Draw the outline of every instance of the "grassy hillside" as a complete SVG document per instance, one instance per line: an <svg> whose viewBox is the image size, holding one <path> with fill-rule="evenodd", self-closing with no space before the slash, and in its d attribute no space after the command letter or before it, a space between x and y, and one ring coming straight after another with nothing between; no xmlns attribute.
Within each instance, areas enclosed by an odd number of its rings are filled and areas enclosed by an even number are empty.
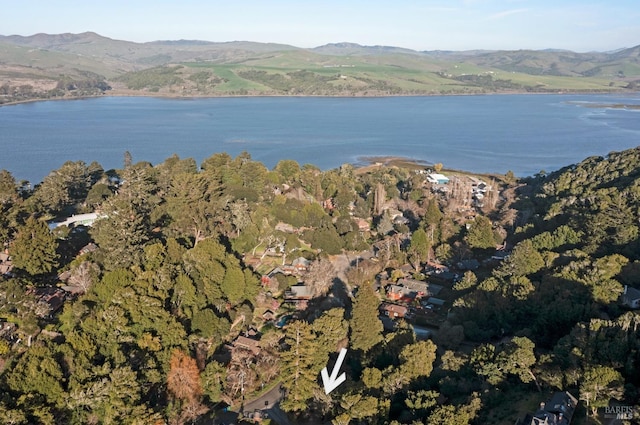
<svg viewBox="0 0 640 425"><path fill-rule="evenodd" d="M351 43L337 43L310 49L303 49L286 45L245 42L218 43L188 40L137 43L110 39L91 32L79 34L68 34L0 37L0 84L29 84L37 91L38 81L46 80L55 85L62 75L78 79L88 73L104 76L106 85L113 87L113 94L153 94L174 96L259 95L308 95L341 96L490 93L505 92L559 92L564 91L597 92L622 90L636 87L640 77L640 47L622 50L614 53L577 53L565 51L506 51L422 52L390 46L362 46Z"/></svg>

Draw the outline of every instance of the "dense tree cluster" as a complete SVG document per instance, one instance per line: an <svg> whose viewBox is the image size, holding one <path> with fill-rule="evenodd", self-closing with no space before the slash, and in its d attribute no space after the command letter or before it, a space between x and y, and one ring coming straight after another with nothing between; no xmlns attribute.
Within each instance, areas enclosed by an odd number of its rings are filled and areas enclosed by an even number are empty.
<svg viewBox="0 0 640 425"><path fill-rule="evenodd" d="M173 156L156 166L125 156L123 169L105 171L98 163L67 162L32 189L19 185L7 171L0 171L0 239L3 267L12 267L0 280L0 324L9 323L0 336L0 423L95 423L183 424L211 414L225 403L233 407L281 382L283 390L282 409L299 421L323 418L334 423L488 424L516 421L499 415L519 397L537 404L546 392L567 389L586 404L591 415L611 402L637 403L640 371L640 315L618 303L627 288L640 288L640 151L635 149L585 161L562 170L520 181L507 176L495 184L515 195L490 208L477 207L472 215L459 205L458 188L444 193L432 192L419 175L404 167L375 167L361 171L347 165L330 171L284 159L271 170L244 153L235 158L219 152L201 163ZM383 322L379 318L386 289L406 278L441 285L445 307L436 323L424 312L417 317L439 328L432 340L418 340L408 321ZM327 395L321 386L320 371L334 360L341 348L349 348L344 367L348 381ZM95 223L53 228L57 219L94 212ZM304 275L266 274L299 258L307 259ZM311 299L288 299L289 288L303 281ZM417 302L405 302L409 316L425 309ZM51 294L63 294L61 303L54 309ZM492 258L498 245L510 255Z"/></svg>

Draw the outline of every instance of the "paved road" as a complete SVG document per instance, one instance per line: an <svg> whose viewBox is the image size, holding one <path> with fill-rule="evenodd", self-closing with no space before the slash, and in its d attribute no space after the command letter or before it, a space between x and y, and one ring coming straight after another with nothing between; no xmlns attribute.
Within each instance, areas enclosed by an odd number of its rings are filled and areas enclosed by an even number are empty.
<svg viewBox="0 0 640 425"><path fill-rule="evenodd" d="M255 399L248 401L242 405L234 406L233 411L217 414L217 423L222 423L226 424L237 423L238 417L242 417L246 414L250 414L258 410L267 414L273 423L280 425L293 425L289 420L285 413L280 409L279 405L282 395L281 385L279 384L266 393Z"/></svg>

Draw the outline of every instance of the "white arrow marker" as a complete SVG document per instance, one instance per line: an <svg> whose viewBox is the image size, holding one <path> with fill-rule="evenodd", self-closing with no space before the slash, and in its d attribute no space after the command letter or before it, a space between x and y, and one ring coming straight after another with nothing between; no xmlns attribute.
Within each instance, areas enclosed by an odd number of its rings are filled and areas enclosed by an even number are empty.
<svg viewBox="0 0 640 425"><path fill-rule="evenodd" d="M347 353L347 348L342 348L337 359L330 377L328 373L327 367L323 368L321 372L321 376L323 381L324 388L327 395L341 384L346 380L346 373L343 372L340 376L337 376L345 357Z"/></svg>

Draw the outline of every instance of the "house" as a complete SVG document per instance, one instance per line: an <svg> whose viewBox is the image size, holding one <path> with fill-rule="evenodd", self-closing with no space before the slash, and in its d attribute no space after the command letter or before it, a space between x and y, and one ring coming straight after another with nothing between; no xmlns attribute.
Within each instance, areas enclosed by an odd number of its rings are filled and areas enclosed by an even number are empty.
<svg viewBox="0 0 640 425"><path fill-rule="evenodd" d="M429 297L428 300L422 301L422 305L426 307L431 306L433 306L429 308L436 308L438 309L443 307L446 301L443 299L438 298L434 297Z"/></svg>
<svg viewBox="0 0 640 425"><path fill-rule="evenodd" d="M276 319L276 314L271 310L267 309L262 315L262 319L266 322L273 321Z"/></svg>
<svg viewBox="0 0 640 425"><path fill-rule="evenodd" d="M523 420L518 422L519 425L570 425L577 403L577 399L568 392L555 392L549 401L540 403L540 407L534 414L527 414Z"/></svg>
<svg viewBox="0 0 640 425"><path fill-rule="evenodd" d="M79 254L80 255L86 254L94 252L98 250L98 246L95 243L91 242L80 249Z"/></svg>
<svg viewBox="0 0 640 425"><path fill-rule="evenodd" d="M420 281L421 280L403 278L398 280L397 284L414 292L417 296L421 297L432 296L437 296L443 288L443 286L426 282Z"/></svg>
<svg viewBox="0 0 640 425"><path fill-rule="evenodd" d="M479 268L480 264L478 260L476 259L464 259L457 263L458 268L461 270L475 270Z"/></svg>
<svg viewBox="0 0 640 425"><path fill-rule="evenodd" d="M408 314L408 308L404 306L390 303L383 302L379 308L380 312L384 315L391 318L405 318Z"/></svg>
<svg viewBox="0 0 640 425"><path fill-rule="evenodd" d="M387 288L387 298L394 301L401 301L410 302L414 300L416 296L416 293L410 289L403 286L397 285L389 285Z"/></svg>
<svg viewBox="0 0 640 425"><path fill-rule="evenodd" d="M67 217L64 221L58 222L52 222L48 223L49 229L52 230L58 227L62 226L73 227L82 225L83 226L92 226L93 224L100 216L98 213L89 213L87 214L72 215L71 217Z"/></svg>
<svg viewBox="0 0 640 425"><path fill-rule="evenodd" d="M232 351L240 349L241 350L246 350L251 352L255 355L259 355L261 351L258 340L253 339L240 335L232 343Z"/></svg>
<svg viewBox="0 0 640 425"><path fill-rule="evenodd" d="M429 183L436 184L446 184L450 182L449 178L442 174L436 173L432 173L427 175L427 180Z"/></svg>
<svg viewBox="0 0 640 425"><path fill-rule="evenodd" d="M285 300L292 301L310 300L312 297L312 292L311 288L303 284L302 285L298 285L290 286L289 290L285 291Z"/></svg>
<svg viewBox="0 0 640 425"><path fill-rule="evenodd" d="M292 265L295 270L302 273L307 272L309 267L311 263L311 261L303 257L298 257L292 261Z"/></svg>
<svg viewBox="0 0 640 425"><path fill-rule="evenodd" d="M458 274L453 272L447 271L448 272L444 272L431 274L432 277L441 281L453 282L457 281L460 277ZM437 293L432 294L437 296ZM442 288L441 285L440 288ZM435 285L438 286L440 285Z"/></svg>
<svg viewBox="0 0 640 425"><path fill-rule="evenodd" d="M279 267L272 270L267 274L261 277L261 283L264 288L272 286L274 286L276 290L278 286L277 275L280 274L286 275L289 274Z"/></svg>
<svg viewBox="0 0 640 425"><path fill-rule="evenodd" d="M403 278L398 280L397 284L414 292L416 297L423 297L427 295L429 291L428 283L414 279Z"/></svg>
<svg viewBox="0 0 640 425"><path fill-rule="evenodd" d="M623 305L632 309L640 309L640 290L629 286L625 285L623 294L621 295L620 300Z"/></svg>
<svg viewBox="0 0 640 425"><path fill-rule="evenodd" d="M39 317L45 317L53 314L62 308L66 297L65 291L59 288L51 287L39 287L34 290L34 294L40 304L41 303L47 307L38 313Z"/></svg>
<svg viewBox="0 0 640 425"><path fill-rule="evenodd" d="M450 269L446 266L442 264L436 263L428 260L427 265L427 272L439 273L442 272L448 272L449 270Z"/></svg>

